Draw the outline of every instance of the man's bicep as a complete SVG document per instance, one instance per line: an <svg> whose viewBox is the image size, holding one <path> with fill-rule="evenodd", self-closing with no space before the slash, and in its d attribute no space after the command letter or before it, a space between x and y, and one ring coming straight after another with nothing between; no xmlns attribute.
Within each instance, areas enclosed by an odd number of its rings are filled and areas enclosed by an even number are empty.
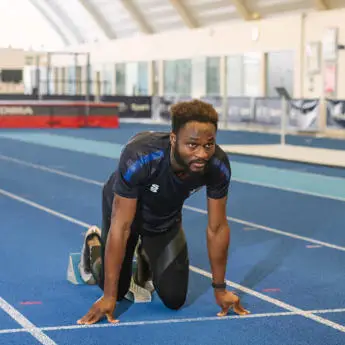
<svg viewBox="0 0 345 345"><path fill-rule="evenodd" d="M133 179L131 180L127 180L121 175L120 171L117 177L113 186L113 192L118 196L129 199L137 199L138 195L138 185L137 181Z"/></svg>
<svg viewBox="0 0 345 345"><path fill-rule="evenodd" d="M222 199L228 195L229 191L231 176L231 168L229 160L227 156L224 154L219 158L215 157L211 163L211 169L208 180L207 185L207 194L208 198L215 199Z"/></svg>
<svg viewBox="0 0 345 345"><path fill-rule="evenodd" d="M227 206L227 196L225 196L225 197L217 199L210 198L210 196L207 200L208 212L208 227L215 230L217 229L225 223L227 223L227 216L226 212Z"/></svg>
<svg viewBox="0 0 345 345"><path fill-rule="evenodd" d="M134 219L136 213L137 203L137 198L131 198L123 197L119 195L115 194L112 207L112 212L111 221L112 227L118 227L124 230L131 226Z"/></svg>

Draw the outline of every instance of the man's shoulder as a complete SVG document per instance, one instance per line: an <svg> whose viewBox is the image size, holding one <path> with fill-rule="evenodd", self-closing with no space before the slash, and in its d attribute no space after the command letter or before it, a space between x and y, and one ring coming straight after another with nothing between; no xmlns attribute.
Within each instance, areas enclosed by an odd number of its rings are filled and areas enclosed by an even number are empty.
<svg viewBox="0 0 345 345"><path fill-rule="evenodd" d="M215 153L214 154L210 161L210 173L214 172L215 173L219 172L223 174L228 178L226 179L230 179L231 173L231 169L230 160L227 153L218 145L216 145Z"/></svg>
<svg viewBox="0 0 345 345"><path fill-rule="evenodd" d="M167 150L169 146L169 133L161 132L147 132L138 133L130 139L124 147L121 154L120 165L123 166L123 164L128 167L137 168L134 170L139 170L145 166L150 166L154 163L155 166L161 162L167 153Z"/></svg>
<svg viewBox="0 0 345 345"><path fill-rule="evenodd" d="M166 150L169 145L169 133L165 132L144 131L146 132L140 132L135 135L129 139L124 148L124 151L132 151L140 156L141 155L149 154L149 153L157 151Z"/></svg>
<svg viewBox="0 0 345 345"><path fill-rule="evenodd" d="M217 143L215 149L215 153L213 157L215 159L217 159L223 161L229 161L228 153L218 144Z"/></svg>

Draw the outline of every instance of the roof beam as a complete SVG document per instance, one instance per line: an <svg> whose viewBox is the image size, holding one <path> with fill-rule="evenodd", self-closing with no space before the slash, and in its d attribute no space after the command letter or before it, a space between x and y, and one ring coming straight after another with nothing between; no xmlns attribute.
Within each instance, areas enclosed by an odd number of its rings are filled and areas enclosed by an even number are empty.
<svg viewBox="0 0 345 345"><path fill-rule="evenodd" d="M144 17L140 12L135 5L132 0L119 0L124 8L125 8L132 18L136 23L139 27L140 31L146 34L151 34L153 33L153 29L151 27L147 22Z"/></svg>
<svg viewBox="0 0 345 345"><path fill-rule="evenodd" d="M244 3L244 1L242 0L229 0L232 5L235 6L236 10L241 17L246 21L259 19L260 17L261 16L257 13L252 13Z"/></svg>
<svg viewBox="0 0 345 345"><path fill-rule="evenodd" d="M80 3L90 15L96 23L102 30L105 34L107 38L111 40L116 38L116 34L111 26L106 20L95 4L90 0L79 0Z"/></svg>
<svg viewBox="0 0 345 345"><path fill-rule="evenodd" d="M65 45L71 45L71 42L69 38L68 37L60 27L53 19L46 10L42 7L40 2L35 0L29 0L32 5L36 8L36 10L40 12L41 14L47 21L54 31L58 34Z"/></svg>
<svg viewBox="0 0 345 345"><path fill-rule="evenodd" d="M330 9L330 7L326 0L314 0L314 5L316 9L320 11L324 11Z"/></svg>
<svg viewBox="0 0 345 345"><path fill-rule="evenodd" d="M188 28L193 29L197 28L199 26L197 22L193 17L181 0L169 0L171 4L179 15L184 23Z"/></svg>
<svg viewBox="0 0 345 345"><path fill-rule="evenodd" d="M85 43L85 39L80 31L73 21L58 4L51 0L45 0L44 3L51 8L53 13L61 19L61 20L64 24L74 35L79 43Z"/></svg>

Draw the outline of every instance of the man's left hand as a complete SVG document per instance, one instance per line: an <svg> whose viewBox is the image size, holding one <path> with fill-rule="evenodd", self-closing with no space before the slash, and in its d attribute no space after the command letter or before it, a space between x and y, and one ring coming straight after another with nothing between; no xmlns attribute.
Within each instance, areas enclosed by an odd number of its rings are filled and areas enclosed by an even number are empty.
<svg viewBox="0 0 345 345"><path fill-rule="evenodd" d="M246 315L250 313L248 310L244 309L240 302L240 298L233 293L229 291L225 290L215 290L215 296L217 304L221 307L222 310L216 315L222 317L227 315L229 310L229 309L233 309L236 314L242 315Z"/></svg>

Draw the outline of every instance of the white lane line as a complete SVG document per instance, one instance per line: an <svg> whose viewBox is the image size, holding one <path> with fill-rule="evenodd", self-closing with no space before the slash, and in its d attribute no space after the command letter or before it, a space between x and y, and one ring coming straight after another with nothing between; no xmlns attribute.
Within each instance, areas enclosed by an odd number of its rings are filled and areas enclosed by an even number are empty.
<svg viewBox="0 0 345 345"><path fill-rule="evenodd" d="M219 321L232 319L249 318L276 317L280 316L293 315L297 314L290 312L282 312L280 313L274 313L252 314L242 316L236 315L221 317L216 316L214 317L183 318L179 319L170 319L141 321L127 322L121 322L117 324L105 323L100 323L92 325L72 325L62 326L42 327L41 330L48 331L73 330L72 329L96 328L115 327L123 327L134 326L153 325L163 324L180 323L197 322L214 321ZM28 331L25 329L3 329L5 330L0 330L0 334L13 333L24 332Z"/></svg>
<svg viewBox="0 0 345 345"><path fill-rule="evenodd" d="M47 172L54 173L63 176L72 178L87 183L99 185L103 186L103 183L86 178L82 177L59 170L42 165L32 163L19 159L0 154L0 159L14 163L29 167ZM287 188L270 184L258 182L254 182L233 178L232 181L245 184L255 185L267 188L277 189L279 190L317 197L324 198L345 202L345 198L327 195L306 191L300 189L292 188ZM333 177L332 178L342 181L345 178ZM309 173L315 175L321 176L323 175Z"/></svg>
<svg viewBox="0 0 345 345"><path fill-rule="evenodd" d="M168 324L174 323L176 324L180 323L201 322L222 321L234 319L246 319L267 318L272 317L295 316L300 314L293 312L273 312L271 313L265 313L251 314L242 316L236 315L230 315L223 317L213 316L215 317L207 317L185 318L170 319L156 320L149 320L126 322L121 322L117 324L105 323L100 323L92 325L75 325L53 326L44 327L38 328L42 331L48 332L49 331L60 331L65 330L86 329L101 328L118 327L141 326L151 325ZM338 313L345 312L345 308L343 309L336 309L314 310L309 310L305 313L315 314ZM28 329L20 328L16 329L6 329L0 330L0 334L17 333L28 332Z"/></svg>
<svg viewBox="0 0 345 345"><path fill-rule="evenodd" d="M319 323L340 331L345 333L345 327L339 324L329 320L313 314L308 313L299 308L295 307L291 305L274 298L268 296L228 280L226 280L226 284L229 286L248 294L275 305L283 309L290 311ZM212 274L204 270L200 269L196 267L190 266L190 270L194 272L209 278L212 279Z"/></svg>
<svg viewBox="0 0 345 345"><path fill-rule="evenodd" d="M288 311L293 312L304 317L309 319L342 332L345 332L345 327L339 324L329 320L313 314L308 313L300 309L276 299L263 294L228 280L226 280L227 285L248 294L270 303ZM37 208L48 213L66 220L78 225L88 228L90 225L85 223L81 221L40 205L32 202L24 198L19 197L11 193L7 192L4 194L2 189L0 189L0 193L5 195L16 200ZM190 266L190 270L203 276L212 279L212 274L202 269L198 268L194 266Z"/></svg>
<svg viewBox="0 0 345 345"><path fill-rule="evenodd" d="M21 330L29 333L42 344L47 345L58 345L54 341L45 334L44 334L42 330L38 328L26 318L17 310L2 298L0 296L0 308L19 324L24 328L19 329Z"/></svg>
<svg viewBox="0 0 345 345"><path fill-rule="evenodd" d="M99 182L79 176L65 172L60 170L47 167L47 166L35 164L25 161L6 156L0 154L0 159L14 163L18 164L35 169L55 174L69 178L91 184L102 186L103 184Z"/></svg>
<svg viewBox="0 0 345 345"><path fill-rule="evenodd" d="M236 218L227 216L229 217L226 218L230 221L255 228L266 231L296 239L319 245L330 248L342 251L345 251L345 247L336 245L311 238L302 236L288 232L269 227L268 227L251 222L246 221ZM186 205L185 204L184 208L195 212L207 215L208 212L205 210L190 206Z"/></svg>
<svg viewBox="0 0 345 345"><path fill-rule="evenodd" d="M336 245L326 242L321 241L308 237L302 236L270 227L265 226L255 223L242 220L237 218L231 217L226 217L229 221L259 229L265 231L292 238L312 243L333 249L345 251L345 247ZM9 157L0 155L1 160L4 156L8 160L17 163L36 169L47 172L55 174L76 180L90 184L91 184L103 187L103 183L95 180L85 178L71 173L67 173L59 170L50 168L45 166L34 164ZM189 210L203 214L207 214L206 210L186 205L184 205L184 208Z"/></svg>
<svg viewBox="0 0 345 345"><path fill-rule="evenodd" d="M34 202L27 199L14 194L6 191L0 188L0 194L4 195L15 200L41 210L50 214L58 217L78 225L88 228L89 226L87 223L77 220L73 218L51 209Z"/></svg>

